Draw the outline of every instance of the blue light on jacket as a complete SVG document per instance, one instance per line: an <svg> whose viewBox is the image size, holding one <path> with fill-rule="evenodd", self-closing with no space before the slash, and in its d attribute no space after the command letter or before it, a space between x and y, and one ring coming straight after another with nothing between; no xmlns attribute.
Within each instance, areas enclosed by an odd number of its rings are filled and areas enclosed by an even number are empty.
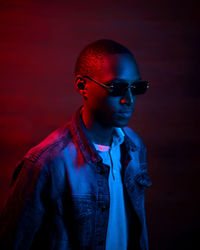
<svg viewBox="0 0 200 250"><path fill-rule="evenodd" d="M1 217L0 240L0 249L30 250L41 249L55 250L78 249L94 249L101 250L105 249L106 235L109 213L109 203L110 199L108 185L109 166L102 163L102 159L98 154L94 146L88 137L80 116L80 108L74 115L71 121L55 131L39 144L28 151L15 170L9 197ZM128 249L137 249L148 250L148 238L145 211L145 191L146 187L151 185L147 169L146 154L146 149L141 139L134 131L127 127L123 128L125 135L124 142L121 146L121 152L122 176L130 219L129 220L129 236Z"/></svg>

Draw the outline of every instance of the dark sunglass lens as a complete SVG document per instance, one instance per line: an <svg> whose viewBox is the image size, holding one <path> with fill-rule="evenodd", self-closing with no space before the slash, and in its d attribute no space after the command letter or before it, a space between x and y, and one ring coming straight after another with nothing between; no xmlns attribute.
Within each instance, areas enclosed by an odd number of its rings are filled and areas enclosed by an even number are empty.
<svg viewBox="0 0 200 250"><path fill-rule="evenodd" d="M146 81L139 81L141 82L134 83L131 89L133 94L137 95L144 94L146 91L148 87L148 82Z"/></svg>
<svg viewBox="0 0 200 250"><path fill-rule="evenodd" d="M115 96L123 96L126 92L129 86L129 84L124 82L123 83L119 82L121 83L112 83L112 89L110 93L110 95ZM144 94L149 86L147 81L137 81L139 82L135 82L131 87L131 90L133 95L137 95Z"/></svg>
<svg viewBox="0 0 200 250"><path fill-rule="evenodd" d="M124 94L127 90L128 85L127 83L123 83L119 82L121 83L113 83L113 87L111 95L116 96L120 96Z"/></svg>

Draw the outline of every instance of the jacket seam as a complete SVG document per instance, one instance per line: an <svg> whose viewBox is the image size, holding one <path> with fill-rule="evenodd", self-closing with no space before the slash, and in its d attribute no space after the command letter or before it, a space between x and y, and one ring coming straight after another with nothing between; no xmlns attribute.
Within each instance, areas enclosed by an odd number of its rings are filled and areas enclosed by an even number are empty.
<svg viewBox="0 0 200 250"><path fill-rule="evenodd" d="M37 151L29 154L31 155L27 157L26 156L25 154L24 159L26 159L30 161L34 164L38 162L36 161L39 161L43 154L47 152L48 152L48 150L52 148L61 142L65 140L64 139L67 137L63 137L58 141L57 141L54 143L49 145L43 149L39 150L35 150Z"/></svg>

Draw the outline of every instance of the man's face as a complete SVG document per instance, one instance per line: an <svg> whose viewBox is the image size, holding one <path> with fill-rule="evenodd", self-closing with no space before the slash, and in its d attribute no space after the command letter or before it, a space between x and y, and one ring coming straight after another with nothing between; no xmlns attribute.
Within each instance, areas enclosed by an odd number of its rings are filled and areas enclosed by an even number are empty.
<svg viewBox="0 0 200 250"><path fill-rule="evenodd" d="M87 80L87 99L84 103L84 106L89 112L97 122L106 127L122 127L127 125L132 114L133 113L136 100L136 96L131 93L129 88L123 95L119 96L111 96L108 91L108 90L99 85L92 81ZM119 83L119 81L124 83L124 85L140 79L139 71L136 64L134 60L130 55L126 54L112 54L104 57L101 69L96 72L92 78L104 84L106 84L111 81L114 82Z"/></svg>

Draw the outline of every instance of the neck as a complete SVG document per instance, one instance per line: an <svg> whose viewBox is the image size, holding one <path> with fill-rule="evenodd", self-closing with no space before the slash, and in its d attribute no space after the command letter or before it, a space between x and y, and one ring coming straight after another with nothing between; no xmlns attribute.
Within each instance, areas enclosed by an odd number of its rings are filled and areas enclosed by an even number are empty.
<svg viewBox="0 0 200 250"><path fill-rule="evenodd" d="M94 119L86 109L83 109L82 114L82 119L85 126L87 130L89 136L92 141L97 144L105 145L110 146L112 141L112 137L113 127L106 127L102 125Z"/></svg>

